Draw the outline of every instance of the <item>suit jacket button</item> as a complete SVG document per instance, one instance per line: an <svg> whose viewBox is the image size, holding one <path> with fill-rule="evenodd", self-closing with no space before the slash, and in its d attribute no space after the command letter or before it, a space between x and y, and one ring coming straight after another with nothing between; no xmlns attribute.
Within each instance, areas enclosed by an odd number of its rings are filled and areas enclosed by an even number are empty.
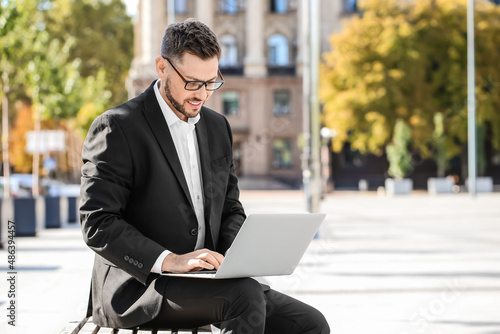
<svg viewBox="0 0 500 334"><path fill-rule="evenodd" d="M133 264L134 260L133 258L129 258L129 263L132 264Z"/></svg>
<svg viewBox="0 0 500 334"><path fill-rule="evenodd" d="M143 264L141 263L140 264L139 262L138 267L140 270L143 266Z"/></svg>
<svg viewBox="0 0 500 334"><path fill-rule="evenodd" d="M127 254L124 258L125 261L128 261L129 260L129 256Z"/></svg>
<svg viewBox="0 0 500 334"><path fill-rule="evenodd" d="M133 266L137 266L138 265L138 261L136 259L133 264L135 265Z"/></svg>
<svg viewBox="0 0 500 334"><path fill-rule="evenodd" d="M193 228L190 233L194 236L198 234L198 229L197 228Z"/></svg>

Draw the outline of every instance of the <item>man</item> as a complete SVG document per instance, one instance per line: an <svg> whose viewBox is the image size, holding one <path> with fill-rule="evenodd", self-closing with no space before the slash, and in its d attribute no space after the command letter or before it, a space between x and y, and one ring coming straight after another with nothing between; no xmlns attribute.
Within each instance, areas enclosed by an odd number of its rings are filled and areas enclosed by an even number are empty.
<svg viewBox="0 0 500 334"><path fill-rule="evenodd" d="M229 124L223 116L202 105L224 81L217 67L221 51L216 36L208 27L198 21L188 20L168 27L163 38L160 56L155 59L158 80L139 96L116 108L109 110L95 120L89 131L83 150L81 221L85 241L96 254L92 277L92 320L100 326L126 328L142 325L158 327L189 328L209 324L220 324L223 333L329 333L329 328L322 314L313 308L267 287L250 278L222 280L197 279L161 276L161 271L178 273L218 268L245 219L245 214L239 199L239 191L232 161L232 136Z"/></svg>

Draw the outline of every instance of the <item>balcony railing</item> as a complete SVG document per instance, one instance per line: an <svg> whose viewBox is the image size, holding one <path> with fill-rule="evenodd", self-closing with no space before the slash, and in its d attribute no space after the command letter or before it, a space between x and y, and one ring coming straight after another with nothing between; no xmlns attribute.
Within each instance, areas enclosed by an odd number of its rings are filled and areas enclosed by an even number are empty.
<svg viewBox="0 0 500 334"><path fill-rule="evenodd" d="M291 65L292 66L280 66L268 65L268 75L271 76L295 76L296 70L295 66Z"/></svg>
<svg viewBox="0 0 500 334"><path fill-rule="evenodd" d="M238 65L234 66L221 66L220 69L221 72L224 76L229 75L243 75L244 71L244 69L242 65Z"/></svg>

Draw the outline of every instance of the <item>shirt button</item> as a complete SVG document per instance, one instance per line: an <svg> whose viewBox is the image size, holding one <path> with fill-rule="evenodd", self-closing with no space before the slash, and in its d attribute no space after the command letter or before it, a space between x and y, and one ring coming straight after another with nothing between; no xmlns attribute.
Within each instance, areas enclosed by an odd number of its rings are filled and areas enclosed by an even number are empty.
<svg viewBox="0 0 500 334"><path fill-rule="evenodd" d="M195 228L193 228L190 233L194 236L198 234L198 230Z"/></svg>

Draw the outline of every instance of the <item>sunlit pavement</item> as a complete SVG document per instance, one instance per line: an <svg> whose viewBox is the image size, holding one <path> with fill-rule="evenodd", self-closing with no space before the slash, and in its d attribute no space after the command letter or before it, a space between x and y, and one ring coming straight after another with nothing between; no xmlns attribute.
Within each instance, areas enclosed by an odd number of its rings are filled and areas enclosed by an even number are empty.
<svg viewBox="0 0 500 334"><path fill-rule="evenodd" d="M419 193L410 196L390 198L378 196L374 193L336 192L326 196L320 210L327 213L327 217L316 239L311 244L295 273L291 276L266 278L273 288L285 292L318 308L326 315L333 333L374 334L416 334L420 333L441 334L500 334L500 193L481 194L474 200L466 194L435 196ZM74 225L60 229L40 231L36 238L17 238L17 303L16 328L7 325L7 251L0 250L0 267L5 277L0 280L0 301L4 314L0 318L0 333L17 333L58 333L67 321L82 319L85 313L93 255L83 242L78 227ZM247 213L268 212L305 212L305 200L302 193L297 191L243 191L241 197Z"/></svg>

